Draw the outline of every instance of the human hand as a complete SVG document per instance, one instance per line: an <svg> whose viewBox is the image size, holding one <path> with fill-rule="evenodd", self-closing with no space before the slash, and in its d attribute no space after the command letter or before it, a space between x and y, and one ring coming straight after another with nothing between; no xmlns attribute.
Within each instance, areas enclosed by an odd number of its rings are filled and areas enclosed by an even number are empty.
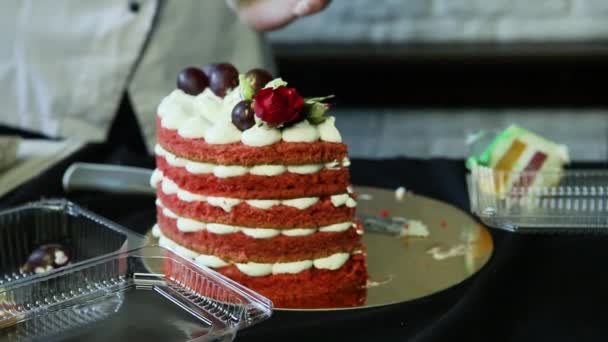
<svg viewBox="0 0 608 342"><path fill-rule="evenodd" d="M285 26L300 17L311 15L320 12L329 4L329 0L240 0L229 2L235 10L237 10L240 18L251 27L259 31L263 31L274 30Z"/></svg>

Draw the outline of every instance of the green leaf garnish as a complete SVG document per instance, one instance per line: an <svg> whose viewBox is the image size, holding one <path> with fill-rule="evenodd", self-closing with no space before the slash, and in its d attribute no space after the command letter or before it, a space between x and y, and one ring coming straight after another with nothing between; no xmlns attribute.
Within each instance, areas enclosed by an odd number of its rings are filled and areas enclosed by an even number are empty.
<svg viewBox="0 0 608 342"><path fill-rule="evenodd" d="M253 97L254 93L254 89L252 84L248 78L243 74L239 74L239 84L242 97L246 100L251 100Z"/></svg>
<svg viewBox="0 0 608 342"><path fill-rule="evenodd" d="M304 109L307 114L307 120L312 124L317 125L322 123L326 120L325 113L329 110L330 106L327 104L319 102L313 102L305 105Z"/></svg>
<svg viewBox="0 0 608 342"><path fill-rule="evenodd" d="M274 89L275 89L281 86L287 86L287 82L280 78L276 78L269 82L265 85L265 88L269 88L270 87Z"/></svg>

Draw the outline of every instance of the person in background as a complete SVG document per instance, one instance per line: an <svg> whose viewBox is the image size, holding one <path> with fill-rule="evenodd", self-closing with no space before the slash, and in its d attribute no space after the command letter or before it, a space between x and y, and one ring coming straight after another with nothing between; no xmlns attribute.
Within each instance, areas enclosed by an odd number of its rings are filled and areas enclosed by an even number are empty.
<svg viewBox="0 0 608 342"><path fill-rule="evenodd" d="M175 88L176 75L186 66L202 66L209 63L226 61L232 63L242 72L258 67L274 70L270 52L259 32L278 29L301 17L319 12L328 4L328 0L115 0L94 1L62 0L49 1L9 0L3 2L0 14L0 35L5 46L0 50L0 126L37 132L50 137L74 138L89 141L109 140L113 144L122 144L137 152L151 151L154 143L156 107L162 98Z"/></svg>

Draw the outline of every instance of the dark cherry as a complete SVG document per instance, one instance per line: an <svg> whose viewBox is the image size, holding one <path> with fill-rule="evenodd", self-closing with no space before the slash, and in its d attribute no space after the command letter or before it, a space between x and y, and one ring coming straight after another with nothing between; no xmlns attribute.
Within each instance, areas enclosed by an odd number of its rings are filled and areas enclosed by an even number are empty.
<svg viewBox="0 0 608 342"><path fill-rule="evenodd" d="M59 244L46 244L48 245L43 245L34 250L29 256L26 262L22 267L22 271L29 273L29 272L40 273L48 271L67 265L69 262L69 254L66 248Z"/></svg>
<svg viewBox="0 0 608 342"><path fill-rule="evenodd" d="M248 100L243 100L235 105L231 115L233 124L240 130L244 131L252 127L255 123L255 113L252 105L252 101Z"/></svg>
<svg viewBox="0 0 608 342"><path fill-rule="evenodd" d="M186 93L195 96L201 93L207 88L209 84L209 80L206 74L201 70L195 67L189 67L182 70L178 76L177 83L177 87L182 90Z"/></svg>
<svg viewBox="0 0 608 342"><path fill-rule="evenodd" d="M203 68L209 77L209 86L217 96L224 97L229 89L233 89L237 87L239 83L238 77L239 77L238 71L232 64L228 63L220 63L216 64L212 64Z"/></svg>
<svg viewBox="0 0 608 342"><path fill-rule="evenodd" d="M260 68L256 68L248 71L245 75L246 79L249 81L253 88L254 94L265 86L269 82L273 79L272 74L266 70Z"/></svg>

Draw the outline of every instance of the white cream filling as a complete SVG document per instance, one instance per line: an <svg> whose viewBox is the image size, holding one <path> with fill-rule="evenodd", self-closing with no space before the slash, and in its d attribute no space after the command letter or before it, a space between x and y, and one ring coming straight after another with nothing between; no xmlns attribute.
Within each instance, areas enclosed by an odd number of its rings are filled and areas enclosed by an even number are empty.
<svg viewBox="0 0 608 342"><path fill-rule="evenodd" d="M330 256L323 258L316 259L313 261L314 267L320 269L324 269L335 270L339 268L349 259L350 255L349 253L337 253Z"/></svg>
<svg viewBox="0 0 608 342"><path fill-rule="evenodd" d="M297 198L293 199L283 200L281 202L283 205L293 207L298 209L303 210L314 205L315 204L319 201L319 197L305 197L303 198Z"/></svg>
<svg viewBox="0 0 608 342"><path fill-rule="evenodd" d="M249 167L237 165L220 165L209 163L198 162L179 157L166 150L158 144L154 147L156 155L163 157L169 165L176 167L183 167L191 174L212 174L219 178L226 178L240 176L250 173L251 174L261 176L275 176L287 172L299 174L313 174L318 172L325 168L333 170L339 169L347 164L350 165L350 161L346 158L341 162L335 161L330 163L324 164L282 165L260 165Z"/></svg>
<svg viewBox="0 0 608 342"><path fill-rule="evenodd" d="M242 100L240 88L237 87L229 92L224 98L220 98L208 88L196 96L189 95L178 89L172 92L162 100L156 111L161 119L161 126L168 129L177 130L179 135L186 139L197 139L204 138L208 144L226 144L240 141L245 145L257 147L271 145L282 140L288 142L314 142L319 140L338 143L342 141L340 134L335 125L335 117L329 117L322 123L318 125L311 125L306 119L283 130L256 124L243 132L239 131L231 122L231 113L235 105Z"/></svg>
<svg viewBox="0 0 608 342"><path fill-rule="evenodd" d="M157 188L159 183L164 194L171 195L176 194L179 199L186 202L205 201L213 206L220 207L226 212L230 212L236 206L244 202L249 205L256 208L266 210L271 208L276 205L283 205L293 207L302 210L306 209L316 204L321 199L318 197L306 197L283 200L268 199L264 200L251 199L247 200L231 198L206 196L189 192L189 191L182 189L168 177L164 177L159 181L153 183L152 177L160 177L153 172L150 182L152 186ZM334 206L338 207L344 205L351 207L355 207L357 203L354 199L350 198L349 194L331 195L331 201Z"/></svg>
<svg viewBox="0 0 608 342"><path fill-rule="evenodd" d="M287 166L287 170L292 173L301 174L313 174L318 172L325 167L324 166L323 164L307 164L305 165L291 165Z"/></svg>
<svg viewBox="0 0 608 342"><path fill-rule="evenodd" d="M280 263L257 263L253 262L243 263L233 263L237 268L246 275L255 277L276 274L296 274L311 268L333 270L337 270L347 262L350 257L350 253L337 253L327 257L310 260L304 260L292 262ZM184 247L169 239L161 233L159 240L160 246L171 250L183 257L190 259L199 265L212 268L228 267L231 263L213 255L208 255L200 254ZM352 253L357 254L359 250Z"/></svg>
<svg viewBox="0 0 608 342"><path fill-rule="evenodd" d="M224 267L229 265L231 265L220 258L212 255L206 255L200 254L199 256L194 259L194 262L199 265L213 268L217 268Z"/></svg>
<svg viewBox="0 0 608 342"><path fill-rule="evenodd" d="M285 229L263 228L253 228L217 223L207 223L187 218L180 217L162 204L162 202L157 201L156 205L161 208L164 215L177 221L177 229L183 232L196 232L205 230L215 234L231 234L241 232L246 235L258 239L262 239L271 238L279 235L283 235L291 237L297 237L311 235L317 232L343 232L351 228L356 228L354 223L350 221L333 224L316 228L295 228Z"/></svg>
<svg viewBox="0 0 608 342"><path fill-rule="evenodd" d="M231 211L233 207L243 202L239 199L228 198L222 197L212 197L208 196L206 200L208 203L214 206L221 207L224 211L229 212Z"/></svg>
<svg viewBox="0 0 608 342"><path fill-rule="evenodd" d="M206 228L206 227L205 223L187 218L178 217L177 220L176 224L178 229L179 230L183 232L194 232L202 230Z"/></svg>
<svg viewBox="0 0 608 342"><path fill-rule="evenodd" d="M157 169L154 169L154 170L152 173L150 180L150 184L152 188L156 188L161 181L163 180L164 176L161 170Z"/></svg>

